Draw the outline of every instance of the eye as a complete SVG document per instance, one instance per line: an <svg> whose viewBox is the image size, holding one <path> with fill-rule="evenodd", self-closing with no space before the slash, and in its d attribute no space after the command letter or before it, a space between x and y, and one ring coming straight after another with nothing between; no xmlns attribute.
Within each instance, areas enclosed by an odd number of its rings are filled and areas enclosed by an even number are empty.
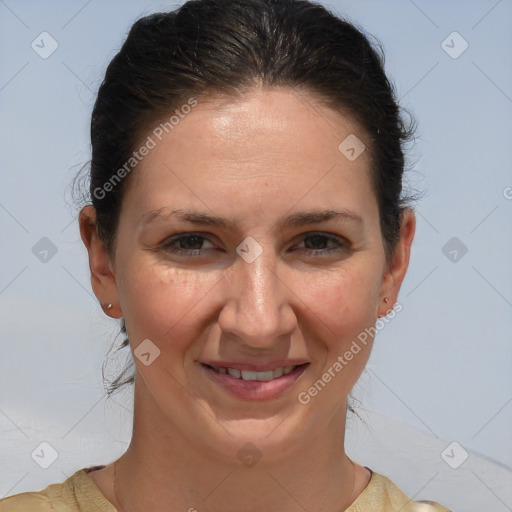
<svg viewBox="0 0 512 512"><path fill-rule="evenodd" d="M324 254L343 251L348 249L349 245L347 241L340 237L318 233L314 233L305 235L301 243L305 243L307 252L315 256L320 256ZM326 248L328 243L334 244L330 248Z"/></svg>
<svg viewBox="0 0 512 512"><path fill-rule="evenodd" d="M191 233L187 234L181 234L166 240L162 246L165 251L175 254L186 256L200 256L203 252L203 244L205 241L209 243L208 239L198 234Z"/></svg>
<svg viewBox="0 0 512 512"><path fill-rule="evenodd" d="M192 256L197 257L202 255L216 246L207 238L197 233L188 233L186 234L180 234L167 239L161 246L164 251L181 256ZM349 249L349 243L344 239L340 237L318 233L310 233L303 236L301 243L304 243L306 247L304 249L308 254L316 257L336 252L341 252ZM207 248L203 247L205 243L209 243L213 247Z"/></svg>

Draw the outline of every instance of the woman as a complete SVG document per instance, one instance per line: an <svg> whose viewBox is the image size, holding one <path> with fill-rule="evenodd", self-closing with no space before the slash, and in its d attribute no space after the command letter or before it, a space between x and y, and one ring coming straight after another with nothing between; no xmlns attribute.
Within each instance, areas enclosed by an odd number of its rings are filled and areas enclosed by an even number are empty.
<svg viewBox="0 0 512 512"><path fill-rule="evenodd" d="M93 291L109 317L122 319L136 367L133 436L128 450L114 463L79 470L65 481L39 492L18 494L0 501L0 511L70 510L131 512L152 510L219 511L446 511L437 503L412 501L387 478L347 458L343 445L348 396L368 360L374 337L360 337L393 309L407 269L416 219L402 192L403 144L413 133L404 126L379 56L362 33L321 6L302 0L195 0L170 13L155 14L137 21L107 70L92 115L91 204L80 210L80 234L88 251Z"/></svg>

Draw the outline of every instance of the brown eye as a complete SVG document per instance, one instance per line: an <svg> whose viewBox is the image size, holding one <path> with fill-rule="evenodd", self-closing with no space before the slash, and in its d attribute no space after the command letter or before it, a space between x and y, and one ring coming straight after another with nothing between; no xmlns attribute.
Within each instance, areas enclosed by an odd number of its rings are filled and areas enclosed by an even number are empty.
<svg viewBox="0 0 512 512"><path fill-rule="evenodd" d="M167 240L162 246L162 249L171 253L186 256L200 256L205 250L203 246L204 242L210 242L207 238L198 234L181 234Z"/></svg>
<svg viewBox="0 0 512 512"><path fill-rule="evenodd" d="M303 241L306 251L314 255L319 255L342 251L347 249L349 244L343 239L334 236L317 233L304 236Z"/></svg>

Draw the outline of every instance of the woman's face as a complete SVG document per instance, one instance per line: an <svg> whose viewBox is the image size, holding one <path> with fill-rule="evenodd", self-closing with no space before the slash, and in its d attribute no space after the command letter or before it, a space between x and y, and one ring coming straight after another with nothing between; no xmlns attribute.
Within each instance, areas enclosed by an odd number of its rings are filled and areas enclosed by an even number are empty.
<svg viewBox="0 0 512 512"><path fill-rule="evenodd" d="M209 450L231 457L249 440L270 457L343 424L347 396L360 374L371 351L371 336L364 344L357 340L396 299L403 274L393 280L387 273L376 198L371 186L368 152L354 145L354 136L365 142L365 133L351 120L316 102L314 98L285 89L255 90L241 100L220 103L200 101L171 128L147 133L156 144L140 162L126 189L118 228L115 261L111 262L112 279L107 303L116 301L124 318L137 369L138 407L160 425ZM388 305L381 303L384 296L391 298ZM350 360L343 356L351 350Z"/></svg>

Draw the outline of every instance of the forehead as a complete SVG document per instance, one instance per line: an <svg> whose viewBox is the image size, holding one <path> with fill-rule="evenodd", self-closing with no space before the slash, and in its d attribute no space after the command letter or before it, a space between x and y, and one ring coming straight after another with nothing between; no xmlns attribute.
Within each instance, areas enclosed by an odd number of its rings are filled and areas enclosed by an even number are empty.
<svg viewBox="0 0 512 512"><path fill-rule="evenodd" d="M312 187L333 194L333 184L345 191L358 189L366 198L371 191L369 151L365 149L354 159L346 151L347 142L359 141L361 145L354 149L360 153L367 136L356 121L325 105L314 95L285 88L273 89L255 89L239 98L222 98L213 96L198 100L195 107L181 111L169 124L170 115L165 118L145 135L154 141L154 146L138 165L134 173L135 186L139 200L143 202L153 196L156 202L169 189L188 191L187 195L215 200L211 192L236 191L241 196L255 194L258 188L266 188L266 198L270 200L283 200L284 196L272 196L271 191L296 190L286 199L292 201L295 194ZM147 209L164 205L146 204Z"/></svg>

